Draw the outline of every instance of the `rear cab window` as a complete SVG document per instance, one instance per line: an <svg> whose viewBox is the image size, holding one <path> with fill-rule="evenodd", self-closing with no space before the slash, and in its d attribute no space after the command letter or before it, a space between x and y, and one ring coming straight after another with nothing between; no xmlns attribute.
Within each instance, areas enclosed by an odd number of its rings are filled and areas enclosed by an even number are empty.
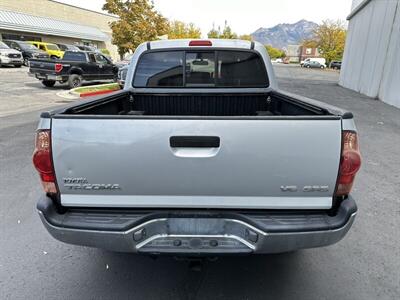
<svg viewBox="0 0 400 300"><path fill-rule="evenodd" d="M70 61L77 61L86 62L86 54L82 52L78 52L66 51L63 57L63 60Z"/></svg>
<svg viewBox="0 0 400 300"><path fill-rule="evenodd" d="M186 66L185 73L186 85L187 87L206 86L214 87L215 85L216 74L215 73L215 52L186 52Z"/></svg>
<svg viewBox="0 0 400 300"><path fill-rule="evenodd" d="M260 87L264 88L269 86L269 81L265 65L263 60L257 52L248 50L194 50L170 51L166 50L160 51L157 50L143 53L140 57L135 72L133 83L133 87L164 88L192 88L199 87L222 88L236 87L249 88Z"/></svg>
<svg viewBox="0 0 400 300"><path fill-rule="evenodd" d="M142 55L137 66L135 74L134 83L134 87L183 87L183 71L184 51L170 51L160 52L156 52L146 53Z"/></svg>

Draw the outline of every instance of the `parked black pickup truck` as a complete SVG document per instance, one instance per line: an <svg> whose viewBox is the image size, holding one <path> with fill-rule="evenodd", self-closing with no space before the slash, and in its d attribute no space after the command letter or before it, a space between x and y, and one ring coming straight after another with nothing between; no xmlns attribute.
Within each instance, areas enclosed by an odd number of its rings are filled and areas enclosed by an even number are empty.
<svg viewBox="0 0 400 300"><path fill-rule="evenodd" d="M118 67L115 66L110 60L100 53L81 51L66 51L62 60L31 59L29 65L29 74L40 80L44 86L49 87L54 86L56 82L64 83L67 82L70 88L75 88L81 86L83 81L113 80L117 80Z"/></svg>

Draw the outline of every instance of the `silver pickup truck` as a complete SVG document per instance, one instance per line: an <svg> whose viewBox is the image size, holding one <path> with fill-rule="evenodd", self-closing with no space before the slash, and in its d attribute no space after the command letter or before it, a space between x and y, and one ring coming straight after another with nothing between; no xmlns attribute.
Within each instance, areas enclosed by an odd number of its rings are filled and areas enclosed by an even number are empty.
<svg viewBox="0 0 400 300"><path fill-rule="evenodd" d="M138 47L131 60L124 89L106 96L78 102L58 110L42 113L36 136L36 146L33 156L34 165L39 173L45 192L36 206L43 224L54 238L67 243L96 247L117 251L157 254L205 255L286 252L304 248L325 246L338 242L348 232L356 216L357 206L349 194L361 163L356 130L351 113L323 103L279 90L268 55L263 45L254 42L234 40L170 40L145 43Z"/></svg>

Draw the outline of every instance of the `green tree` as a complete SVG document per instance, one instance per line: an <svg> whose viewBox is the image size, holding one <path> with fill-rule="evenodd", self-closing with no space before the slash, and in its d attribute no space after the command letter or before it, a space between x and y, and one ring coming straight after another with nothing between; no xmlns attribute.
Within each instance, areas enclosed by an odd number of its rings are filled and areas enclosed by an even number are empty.
<svg viewBox="0 0 400 300"><path fill-rule="evenodd" d="M243 34L245 35L241 35L240 34L239 39L244 40L253 41L253 40L252 36L248 34Z"/></svg>
<svg viewBox="0 0 400 300"><path fill-rule="evenodd" d="M217 30L213 27L208 33L208 35L207 33L208 38L213 38L215 39L219 38L220 34L219 30Z"/></svg>
<svg viewBox="0 0 400 300"><path fill-rule="evenodd" d="M304 40L301 44L303 47L308 48L318 48L318 41L314 39L306 39L308 40Z"/></svg>
<svg viewBox="0 0 400 300"><path fill-rule="evenodd" d="M343 55L346 37L346 30L343 22L339 20L335 21L331 20L326 20L314 30L315 38L316 42L317 40L318 48L321 54L326 60L328 65L332 60L341 59Z"/></svg>
<svg viewBox="0 0 400 300"><path fill-rule="evenodd" d="M224 28L222 32L222 33L219 38L226 39L236 39L238 38L237 34L233 32L231 28L228 24L226 20L225 23Z"/></svg>
<svg viewBox="0 0 400 300"><path fill-rule="evenodd" d="M287 55L286 54L283 50L276 48L275 48L270 45L265 45L265 47L271 59L283 58Z"/></svg>
<svg viewBox="0 0 400 300"><path fill-rule="evenodd" d="M112 30L112 43L118 46L118 51L121 57L130 50L134 51L138 45L144 42L158 39L158 37L167 33L169 28L167 19L155 10L153 4L148 0L132 0L128 1L124 0L107 0L103 7L104 10L111 14L119 16L119 20L111 22L110 26Z"/></svg>
<svg viewBox="0 0 400 300"><path fill-rule="evenodd" d="M226 20L224 26L222 33L219 27L217 31L214 26L213 24L213 28L207 33L208 38L230 39L237 39L238 37L238 35L232 31L231 27L228 24Z"/></svg>
<svg viewBox="0 0 400 300"><path fill-rule="evenodd" d="M168 38L171 39L176 39L191 38L195 39L196 38L200 38L201 36L201 30L192 23L187 24L183 22L179 21L172 21L169 23Z"/></svg>

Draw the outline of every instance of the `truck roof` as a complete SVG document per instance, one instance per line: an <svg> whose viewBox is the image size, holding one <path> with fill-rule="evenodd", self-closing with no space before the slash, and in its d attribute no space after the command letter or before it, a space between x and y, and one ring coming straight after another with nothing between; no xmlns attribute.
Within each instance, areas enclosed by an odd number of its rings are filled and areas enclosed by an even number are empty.
<svg viewBox="0 0 400 300"><path fill-rule="evenodd" d="M231 39L178 39L174 40L162 40L147 42L147 48L151 49L180 48L189 47L191 42L203 42L205 44L199 47L204 46L218 48L227 48L246 49L250 49L254 48L254 44L259 42L254 42L245 40ZM209 43L208 45L204 45L207 43Z"/></svg>

